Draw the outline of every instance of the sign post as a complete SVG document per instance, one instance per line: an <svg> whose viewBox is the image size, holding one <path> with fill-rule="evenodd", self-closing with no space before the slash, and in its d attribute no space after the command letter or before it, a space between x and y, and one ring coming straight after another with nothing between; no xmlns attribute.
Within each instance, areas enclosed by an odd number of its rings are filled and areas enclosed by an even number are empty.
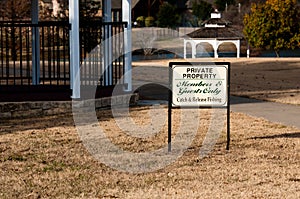
<svg viewBox="0 0 300 199"><path fill-rule="evenodd" d="M229 94L230 88L230 63L226 62L170 62L169 65L170 68L169 73L169 81L170 87L169 92L168 115L168 151L171 152L172 118L172 108L227 108L227 144L226 149L229 150L230 138L230 98Z"/></svg>

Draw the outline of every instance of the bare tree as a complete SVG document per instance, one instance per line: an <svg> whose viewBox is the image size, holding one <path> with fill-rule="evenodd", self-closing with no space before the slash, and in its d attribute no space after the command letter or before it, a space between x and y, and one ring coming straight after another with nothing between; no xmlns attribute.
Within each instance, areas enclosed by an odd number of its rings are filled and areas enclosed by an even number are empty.
<svg viewBox="0 0 300 199"><path fill-rule="evenodd" d="M0 3L0 18L2 18L2 20L23 20L30 19L31 9L31 1L29 0L1 0Z"/></svg>

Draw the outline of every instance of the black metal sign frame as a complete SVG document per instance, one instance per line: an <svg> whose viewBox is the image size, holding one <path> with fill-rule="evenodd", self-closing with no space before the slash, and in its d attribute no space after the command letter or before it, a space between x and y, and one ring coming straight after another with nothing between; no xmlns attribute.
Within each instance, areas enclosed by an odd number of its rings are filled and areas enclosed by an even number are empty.
<svg viewBox="0 0 300 199"><path fill-rule="evenodd" d="M228 62L170 62L169 65L169 89L170 87L168 94L168 151L171 152L172 131L172 109L175 108L222 108L226 107L227 109L227 139L226 150L229 150L230 140L230 63ZM227 82L226 80L227 86L226 84L227 92L227 102L226 106L219 106L215 105L211 106L188 106L190 107L182 106L184 107L178 106L173 107L173 66L183 66L181 67L188 66L192 66L196 67L203 66L217 66L215 67L222 66L220 65L227 66Z"/></svg>

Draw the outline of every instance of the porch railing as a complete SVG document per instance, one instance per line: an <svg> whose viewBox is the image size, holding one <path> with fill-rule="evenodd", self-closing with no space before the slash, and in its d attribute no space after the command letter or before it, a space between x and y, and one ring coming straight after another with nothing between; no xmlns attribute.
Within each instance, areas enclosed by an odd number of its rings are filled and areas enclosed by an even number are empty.
<svg viewBox="0 0 300 199"><path fill-rule="evenodd" d="M88 85L111 86L116 85L123 75L124 73L125 62L124 35L124 30L128 24L124 22L108 22L90 21L86 21L80 23L80 28L81 56L81 85Z"/></svg>
<svg viewBox="0 0 300 199"><path fill-rule="evenodd" d="M0 85L32 85L34 79L39 79L39 84L54 85L68 85L70 77L69 72L69 24L61 21L55 21L39 22L39 24L32 24L26 21L20 22L14 22L9 21L5 22L0 22ZM37 51L35 52L33 46L35 46Z"/></svg>
<svg viewBox="0 0 300 199"><path fill-rule="evenodd" d="M67 21L50 21L40 22L37 24L33 24L27 21L18 22L6 21L0 21L0 86L17 85L34 85L34 81L38 79L37 84L42 85L70 85L69 38L69 30L71 27ZM81 59L81 73L82 83L86 85L91 85L110 86L115 85L124 73L124 38L122 33L127 24L121 22L103 23L100 21L88 21L80 24ZM107 60L104 55L108 53L111 58L108 69L104 71ZM105 40L109 41L109 46L102 44ZM111 38L107 39L108 34Z"/></svg>

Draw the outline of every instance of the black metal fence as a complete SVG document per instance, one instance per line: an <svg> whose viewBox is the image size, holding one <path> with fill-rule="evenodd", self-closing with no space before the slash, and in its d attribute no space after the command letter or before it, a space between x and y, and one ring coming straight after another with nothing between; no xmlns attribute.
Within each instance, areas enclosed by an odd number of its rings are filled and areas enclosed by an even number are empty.
<svg viewBox="0 0 300 199"><path fill-rule="evenodd" d="M69 70L69 23L58 21L41 22L38 24L32 24L26 21L22 22L14 22L8 21L6 22L0 22L0 72L0 85L32 85L36 79L39 84L45 84L50 85L54 84L59 85L65 85L69 84L70 75Z"/></svg>
<svg viewBox="0 0 300 199"><path fill-rule="evenodd" d="M40 22L37 24L33 24L27 21L18 22L8 21L0 21L0 86L15 85L61 85L65 86L70 84L70 64L69 55L70 51L69 38L69 30L71 27L67 21L50 21ZM80 45L82 83L89 85L112 86L120 79L124 72L124 38L123 34L126 23L119 22L103 23L99 20L80 23L80 37L81 47ZM107 60L104 56L104 51L107 54L108 49L111 58L108 69L104 71ZM102 43L106 40L109 41L107 47ZM108 35L112 38L107 38Z"/></svg>
<svg viewBox="0 0 300 199"><path fill-rule="evenodd" d="M70 26L68 22L60 22L50 21L48 22L41 22L38 24L39 32L39 36L38 35L35 37L39 37L40 40L39 44L40 52L40 57L37 61L40 62L40 79L39 84L47 84L66 85L70 85L70 73L69 50L70 52L69 43L69 30Z"/></svg>

